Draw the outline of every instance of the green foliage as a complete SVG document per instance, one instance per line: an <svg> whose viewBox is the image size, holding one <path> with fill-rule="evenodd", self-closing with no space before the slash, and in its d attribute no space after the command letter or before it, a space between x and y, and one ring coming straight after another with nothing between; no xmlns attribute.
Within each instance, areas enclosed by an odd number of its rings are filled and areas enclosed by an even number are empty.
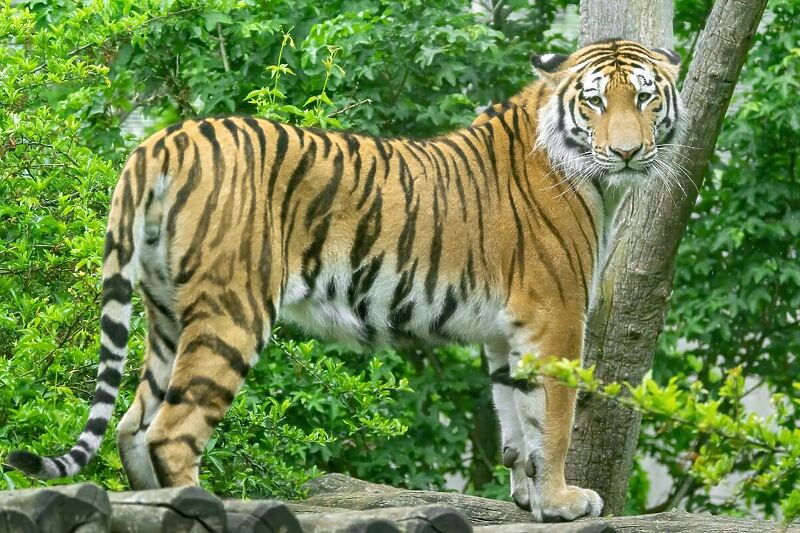
<svg viewBox="0 0 800 533"><path fill-rule="evenodd" d="M661 431L683 440L702 442L688 464L688 473L707 489L717 485L736 469L744 466L754 471L752 475L738 482L735 493L739 497L727 503L728 511L742 512L740 498L749 506L773 500L780 505L785 522L790 522L800 517L800 430L795 422L800 410L800 399L778 393L771 398L775 411L765 418L747 412L742 402L745 392L745 383L742 366L734 367L725 374L715 392L711 392L699 381L687 382L674 376L662 387L649 374L639 384L621 383L603 383L594 376L594 367L582 368L577 360L539 358L527 353L522 359L514 376L533 381L546 377L554 378L573 388L611 400L641 413ZM800 380L791 383L795 392L800 390ZM641 485L643 481L640 475L634 475L634 482Z"/></svg>

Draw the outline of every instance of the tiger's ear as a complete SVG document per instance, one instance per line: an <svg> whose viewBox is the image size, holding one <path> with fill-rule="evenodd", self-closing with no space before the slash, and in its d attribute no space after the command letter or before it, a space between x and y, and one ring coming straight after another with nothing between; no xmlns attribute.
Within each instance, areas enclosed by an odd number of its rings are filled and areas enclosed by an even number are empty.
<svg viewBox="0 0 800 533"><path fill-rule="evenodd" d="M681 64L681 56L675 51L671 49L659 48L654 48L651 50L666 57L669 62L673 65L678 66Z"/></svg>
<svg viewBox="0 0 800 533"><path fill-rule="evenodd" d="M552 75L556 73L561 65L567 60L569 56L560 54L545 54L541 55L535 54L530 55L530 61L534 68L540 75L543 79L552 79Z"/></svg>
<svg viewBox="0 0 800 533"><path fill-rule="evenodd" d="M670 72L673 77L677 78L679 74L681 59L680 55L675 51L671 49L661 48L654 48L651 50L658 55L664 57L665 59L663 67Z"/></svg>

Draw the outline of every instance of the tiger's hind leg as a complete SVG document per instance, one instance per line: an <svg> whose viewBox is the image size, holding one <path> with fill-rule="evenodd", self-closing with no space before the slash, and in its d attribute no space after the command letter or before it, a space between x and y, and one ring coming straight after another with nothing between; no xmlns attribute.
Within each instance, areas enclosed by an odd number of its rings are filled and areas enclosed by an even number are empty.
<svg viewBox="0 0 800 533"><path fill-rule="evenodd" d="M159 311L145 294L148 319L147 347L141 377L133 403L117 427L117 443L122 462L131 487L136 490L160 488L156 477L145 440L145 434L163 401L165 392L172 372L177 341L179 336L177 325L171 317Z"/></svg>
<svg viewBox="0 0 800 533"><path fill-rule="evenodd" d="M159 486L166 487L198 484L198 469L204 446L219 422L223 418L256 358L261 342L260 334L233 321L225 314L214 316L203 314L184 327L179 340L176 360L163 403L146 433L146 442Z"/></svg>
<svg viewBox="0 0 800 533"><path fill-rule="evenodd" d="M493 403L497 412L501 430L502 462L504 466L510 470L511 482L511 497L515 504L523 509L530 510L529 480L525 473L526 450L524 436L515 403L514 394L514 388L520 386L520 382L512 381L509 370L509 348L507 342L493 345L486 344L485 349L492 388Z"/></svg>

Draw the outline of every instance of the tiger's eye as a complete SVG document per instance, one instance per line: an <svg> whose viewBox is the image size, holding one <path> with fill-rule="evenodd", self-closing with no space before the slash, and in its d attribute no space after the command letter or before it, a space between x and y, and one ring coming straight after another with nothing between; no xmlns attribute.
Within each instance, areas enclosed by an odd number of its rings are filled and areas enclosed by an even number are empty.
<svg viewBox="0 0 800 533"><path fill-rule="evenodd" d="M596 107L600 107L602 104L602 100L603 99L598 96L592 96L587 99L588 102L592 105Z"/></svg>
<svg viewBox="0 0 800 533"><path fill-rule="evenodd" d="M643 104L649 100L652 94L643 92L638 94L637 99L637 100L639 104Z"/></svg>

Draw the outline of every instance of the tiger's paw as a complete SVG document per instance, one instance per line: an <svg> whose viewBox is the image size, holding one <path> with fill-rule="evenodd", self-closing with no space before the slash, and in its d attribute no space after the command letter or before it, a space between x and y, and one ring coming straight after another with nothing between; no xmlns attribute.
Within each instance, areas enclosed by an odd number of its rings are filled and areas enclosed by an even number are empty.
<svg viewBox="0 0 800 533"><path fill-rule="evenodd" d="M527 511L531 511L531 496L533 489L533 485L530 479L524 473L523 467L518 464L511 467L511 499L518 507Z"/></svg>
<svg viewBox="0 0 800 533"><path fill-rule="evenodd" d="M541 500L531 507L531 512L535 520L541 522L553 522L572 521L584 517L599 517L603 507L603 500L595 491L572 486L568 486L565 490L549 495L542 494Z"/></svg>

